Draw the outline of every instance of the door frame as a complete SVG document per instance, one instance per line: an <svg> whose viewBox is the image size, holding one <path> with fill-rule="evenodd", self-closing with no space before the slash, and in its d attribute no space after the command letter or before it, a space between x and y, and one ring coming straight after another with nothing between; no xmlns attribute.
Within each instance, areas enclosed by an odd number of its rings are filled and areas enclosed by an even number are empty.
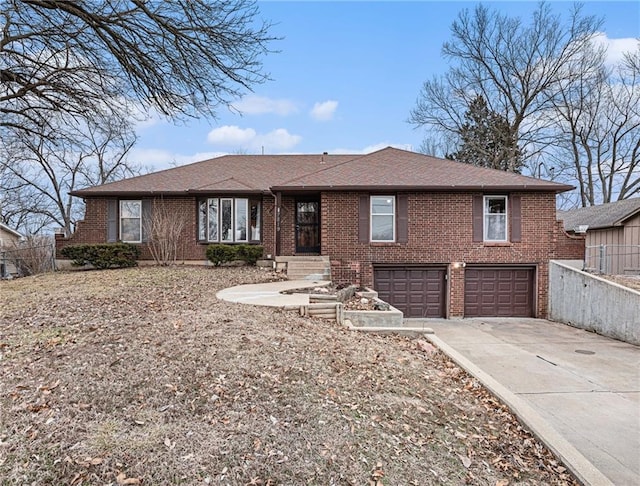
<svg viewBox="0 0 640 486"><path fill-rule="evenodd" d="M294 240L295 254L318 255L321 253L321 203L319 195L317 196L311 196L295 197L294 232ZM316 203L317 205L316 221L312 223L301 223L312 228L315 227L317 245L313 246L299 246L300 241L299 237L301 233L299 231L301 224L298 219L298 203Z"/></svg>

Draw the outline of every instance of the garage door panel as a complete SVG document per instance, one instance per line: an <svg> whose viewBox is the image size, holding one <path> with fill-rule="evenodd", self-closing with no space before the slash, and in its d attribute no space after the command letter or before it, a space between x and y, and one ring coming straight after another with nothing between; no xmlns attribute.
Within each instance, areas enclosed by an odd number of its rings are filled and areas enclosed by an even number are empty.
<svg viewBox="0 0 640 486"><path fill-rule="evenodd" d="M534 268L505 268L501 269L485 268L467 268L465 272L465 317L529 317L533 315L534 305Z"/></svg>
<svg viewBox="0 0 640 486"><path fill-rule="evenodd" d="M446 306L445 293L446 285L445 276L447 270L443 267L436 268L416 267L400 267L390 268L375 268L374 273L374 282L380 298L386 301L403 312L406 317L444 317Z"/></svg>

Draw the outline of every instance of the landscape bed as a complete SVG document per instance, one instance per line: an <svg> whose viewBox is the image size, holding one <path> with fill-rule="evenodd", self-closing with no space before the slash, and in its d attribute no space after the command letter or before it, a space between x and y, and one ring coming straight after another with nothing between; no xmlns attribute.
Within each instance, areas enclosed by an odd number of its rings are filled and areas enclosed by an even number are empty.
<svg viewBox="0 0 640 486"><path fill-rule="evenodd" d="M523 428L509 411L473 379L423 339L352 332L328 320L305 318L282 310L217 301L214 294L223 287L278 279L272 272L254 268L147 267L119 270L60 273L0 282L3 304L0 313L0 471L3 484L165 484L294 485L307 484L396 485L455 484L502 485L577 484L555 457Z"/></svg>

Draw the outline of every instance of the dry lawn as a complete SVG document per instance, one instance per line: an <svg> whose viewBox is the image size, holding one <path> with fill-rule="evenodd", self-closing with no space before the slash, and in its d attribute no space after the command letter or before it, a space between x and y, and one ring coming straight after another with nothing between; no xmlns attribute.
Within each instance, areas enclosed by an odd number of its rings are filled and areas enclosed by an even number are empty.
<svg viewBox="0 0 640 486"><path fill-rule="evenodd" d="M328 321L302 318L291 312L217 301L215 291L227 286L274 279L269 272L257 269L174 267L49 274L0 284L0 484L225 485L400 485L459 484L506 485L576 484L554 457L519 425L510 413L471 378L422 339L355 333Z"/></svg>
<svg viewBox="0 0 640 486"><path fill-rule="evenodd" d="M637 291L640 291L640 276L613 275L599 275L599 276L608 280Z"/></svg>

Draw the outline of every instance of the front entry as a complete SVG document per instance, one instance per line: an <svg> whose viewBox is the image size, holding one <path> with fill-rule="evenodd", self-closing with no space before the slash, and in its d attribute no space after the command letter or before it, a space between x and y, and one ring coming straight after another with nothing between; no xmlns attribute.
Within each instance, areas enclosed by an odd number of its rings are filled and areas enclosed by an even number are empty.
<svg viewBox="0 0 640 486"><path fill-rule="evenodd" d="M321 250L320 243L320 204L319 200L300 199L296 201L296 222L295 227L296 249L296 254L319 254Z"/></svg>

